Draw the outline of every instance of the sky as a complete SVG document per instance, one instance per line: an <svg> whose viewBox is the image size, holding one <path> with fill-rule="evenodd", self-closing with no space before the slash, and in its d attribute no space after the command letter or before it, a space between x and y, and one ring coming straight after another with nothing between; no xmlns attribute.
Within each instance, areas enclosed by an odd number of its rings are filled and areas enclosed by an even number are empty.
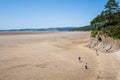
<svg viewBox="0 0 120 80"><path fill-rule="evenodd" d="M66 27L79 27L89 25L91 20L97 16L97 15L101 13L101 12L104 8L104 6L108 0L0 0L0 30L17 29L22 29L31 28L36 29L43 28ZM116 0L118 1L120 0Z"/></svg>

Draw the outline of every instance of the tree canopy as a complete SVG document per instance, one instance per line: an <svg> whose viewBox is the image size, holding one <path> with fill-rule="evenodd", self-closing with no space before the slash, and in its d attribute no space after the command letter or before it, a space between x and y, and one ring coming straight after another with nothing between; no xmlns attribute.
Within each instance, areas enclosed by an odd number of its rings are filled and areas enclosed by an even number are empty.
<svg viewBox="0 0 120 80"><path fill-rule="evenodd" d="M120 9L118 4L119 3L114 0L108 0L108 1L105 6L105 8L101 13L101 14L96 17L91 21L91 25L93 25L96 27L92 30L91 35L92 37L96 37L100 35L104 35L114 38L120 39ZM101 24L102 26L99 27L97 24Z"/></svg>
<svg viewBox="0 0 120 80"><path fill-rule="evenodd" d="M114 0L110 0L106 3L105 8L105 12L104 10L106 16L108 14L113 14L119 12L119 7L118 2L117 2Z"/></svg>
<svg viewBox="0 0 120 80"><path fill-rule="evenodd" d="M101 22L107 25L114 25L120 23L120 19L119 21L120 17L119 14L120 16L120 9L118 4L119 3L114 0L108 0L108 1L105 6L105 8L101 13L100 15L99 15L91 21L91 23L92 25L97 23Z"/></svg>

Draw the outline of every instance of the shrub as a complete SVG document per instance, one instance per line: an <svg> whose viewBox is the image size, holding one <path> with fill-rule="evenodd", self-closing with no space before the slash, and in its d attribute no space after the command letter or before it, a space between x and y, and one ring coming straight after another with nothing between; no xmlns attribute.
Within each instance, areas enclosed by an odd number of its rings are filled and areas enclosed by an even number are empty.
<svg viewBox="0 0 120 80"><path fill-rule="evenodd" d="M115 25L117 26L111 26L105 27L105 30L104 28L103 33L104 33L108 36L111 37L118 39L120 39L120 25Z"/></svg>
<svg viewBox="0 0 120 80"><path fill-rule="evenodd" d="M94 28L91 33L91 37L96 37L96 35L97 35L99 31L98 28Z"/></svg>

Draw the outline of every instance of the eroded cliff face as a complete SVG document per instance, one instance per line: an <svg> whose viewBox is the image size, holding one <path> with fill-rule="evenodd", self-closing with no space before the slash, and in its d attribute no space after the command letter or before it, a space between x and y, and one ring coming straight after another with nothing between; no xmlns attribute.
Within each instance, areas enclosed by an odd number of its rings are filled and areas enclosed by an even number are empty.
<svg viewBox="0 0 120 80"><path fill-rule="evenodd" d="M115 39L108 37L102 36L100 36L96 38L91 37L89 47L93 49L98 50L102 52L108 53L116 51L120 49L120 39Z"/></svg>

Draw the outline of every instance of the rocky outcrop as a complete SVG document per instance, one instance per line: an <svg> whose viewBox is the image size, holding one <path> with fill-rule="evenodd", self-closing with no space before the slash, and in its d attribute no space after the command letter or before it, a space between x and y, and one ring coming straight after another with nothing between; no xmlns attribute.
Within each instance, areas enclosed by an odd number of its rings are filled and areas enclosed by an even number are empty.
<svg viewBox="0 0 120 80"><path fill-rule="evenodd" d="M115 39L108 37L102 36L100 36L96 38L91 37L90 44L89 43L89 48L90 48L101 51L102 52L108 53L116 51L120 49L120 39Z"/></svg>

